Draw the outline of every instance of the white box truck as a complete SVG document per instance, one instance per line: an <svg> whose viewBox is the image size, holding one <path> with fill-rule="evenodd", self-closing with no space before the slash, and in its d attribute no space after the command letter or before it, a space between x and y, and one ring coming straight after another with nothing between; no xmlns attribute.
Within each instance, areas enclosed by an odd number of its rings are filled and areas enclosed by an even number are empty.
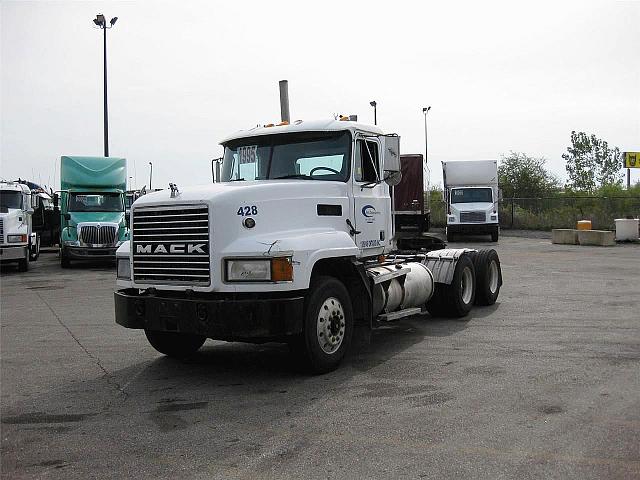
<svg viewBox="0 0 640 480"><path fill-rule="evenodd" d="M499 228L498 205L499 198L497 164L497 160L479 160L477 161L443 161L444 200L446 204L446 235L448 243L454 241L455 235L462 234L471 234L476 235L489 234L493 242L498 242Z"/></svg>
<svg viewBox="0 0 640 480"><path fill-rule="evenodd" d="M34 212L31 202L31 191L25 183L1 181L0 186L0 259L1 263L17 262L20 271L28 271L30 260L36 260L39 253L39 235L32 230L32 216Z"/></svg>
<svg viewBox="0 0 640 480"><path fill-rule="evenodd" d="M289 343L296 358L318 374L336 368L348 349L356 325L366 329L421 312L457 317L466 315L474 305L490 305L496 301L502 281L496 250L444 249L444 244L420 251L396 249L390 187L400 182L399 136L349 120L297 121L292 124L270 125L236 133L223 140L224 153L220 183L183 189L172 183L169 190L146 194L131 206L131 238L117 250L117 290L115 294L115 321L126 328L143 329L150 344L160 353L181 358L197 351L207 338L258 343L273 341Z"/></svg>

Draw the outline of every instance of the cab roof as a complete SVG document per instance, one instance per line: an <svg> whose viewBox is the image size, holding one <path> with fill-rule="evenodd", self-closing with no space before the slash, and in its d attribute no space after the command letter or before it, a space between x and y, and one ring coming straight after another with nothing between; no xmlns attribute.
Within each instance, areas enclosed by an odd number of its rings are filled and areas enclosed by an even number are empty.
<svg viewBox="0 0 640 480"><path fill-rule="evenodd" d="M258 126L248 130L241 130L224 138L219 144L223 145L233 140L260 136L281 134L303 132L320 132L343 131L348 131L352 133L360 132L378 135L383 135L383 131L379 127L352 121L332 120L314 120L310 121L296 120L289 125L273 126L269 127L265 126Z"/></svg>
<svg viewBox="0 0 640 480"><path fill-rule="evenodd" d="M12 182L2 181L0 184L0 190L7 191L16 191L24 193L30 193L30 190L28 186L17 182Z"/></svg>

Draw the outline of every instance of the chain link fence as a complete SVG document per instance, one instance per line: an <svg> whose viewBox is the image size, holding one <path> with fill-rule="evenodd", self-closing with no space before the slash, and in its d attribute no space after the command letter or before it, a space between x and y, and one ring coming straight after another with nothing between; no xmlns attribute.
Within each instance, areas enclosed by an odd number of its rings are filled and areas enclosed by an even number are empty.
<svg viewBox="0 0 640 480"><path fill-rule="evenodd" d="M615 219L629 217L638 218L640 214L640 197L624 197L620 196L604 197L589 196L569 197L561 197L527 198L507 198L500 201L499 208L500 228L509 229L549 230L556 228L574 228L578 220L591 220L593 229L615 229ZM437 227L444 227L446 223L445 210L445 204L441 199L435 200L432 196L431 207L432 226Z"/></svg>

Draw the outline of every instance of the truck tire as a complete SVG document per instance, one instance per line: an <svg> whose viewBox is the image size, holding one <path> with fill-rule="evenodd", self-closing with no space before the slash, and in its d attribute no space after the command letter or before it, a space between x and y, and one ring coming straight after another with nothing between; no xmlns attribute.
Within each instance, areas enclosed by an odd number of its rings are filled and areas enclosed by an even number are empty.
<svg viewBox="0 0 640 480"><path fill-rule="evenodd" d="M353 332L353 314L350 296L343 283L333 277L327 276L320 276L313 279L306 298L302 333L290 342L293 353L302 363L305 368L315 374L327 373L337 368L350 345Z"/></svg>
<svg viewBox="0 0 640 480"><path fill-rule="evenodd" d="M60 262L61 268L70 268L71 264L69 259L65 252L64 248L60 248Z"/></svg>
<svg viewBox="0 0 640 480"><path fill-rule="evenodd" d="M500 288L502 284L502 276L499 258L497 252L493 249L479 250L474 257L473 261L476 273L476 289L475 304L487 306L495 303L499 295Z"/></svg>
<svg viewBox="0 0 640 480"><path fill-rule="evenodd" d="M435 292L432 298L426 305L427 310L434 316L442 316L454 318L458 318L466 316L470 311L474 303L476 292L476 280L474 264L469 255L462 255L457 262L451 284L437 283Z"/></svg>
<svg viewBox="0 0 640 480"><path fill-rule="evenodd" d="M454 235L447 227L446 232L446 236L447 242L454 242Z"/></svg>
<svg viewBox="0 0 640 480"><path fill-rule="evenodd" d="M491 234L491 241L494 242L498 242L499 234L499 227L495 227Z"/></svg>
<svg viewBox="0 0 640 480"><path fill-rule="evenodd" d="M29 267L29 263L30 255L29 247L25 247L25 256L24 258L19 260L18 263L18 271L23 272L24 272L28 271Z"/></svg>
<svg viewBox="0 0 640 480"><path fill-rule="evenodd" d="M145 329L145 334L150 344L159 352L173 358L184 358L194 354L204 343L207 337L193 334L172 332L156 331Z"/></svg>

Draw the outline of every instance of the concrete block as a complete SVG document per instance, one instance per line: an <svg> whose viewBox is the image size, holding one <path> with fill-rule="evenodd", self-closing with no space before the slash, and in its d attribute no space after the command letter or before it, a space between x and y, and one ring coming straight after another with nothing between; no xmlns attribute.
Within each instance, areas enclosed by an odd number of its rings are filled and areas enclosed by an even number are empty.
<svg viewBox="0 0 640 480"><path fill-rule="evenodd" d="M578 232L578 240L580 245L601 246L611 246L615 245L615 232L611 231L593 230L582 230Z"/></svg>
<svg viewBox="0 0 640 480"><path fill-rule="evenodd" d="M569 244L574 245L578 244L578 230L574 229L552 229L552 243L557 244Z"/></svg>

